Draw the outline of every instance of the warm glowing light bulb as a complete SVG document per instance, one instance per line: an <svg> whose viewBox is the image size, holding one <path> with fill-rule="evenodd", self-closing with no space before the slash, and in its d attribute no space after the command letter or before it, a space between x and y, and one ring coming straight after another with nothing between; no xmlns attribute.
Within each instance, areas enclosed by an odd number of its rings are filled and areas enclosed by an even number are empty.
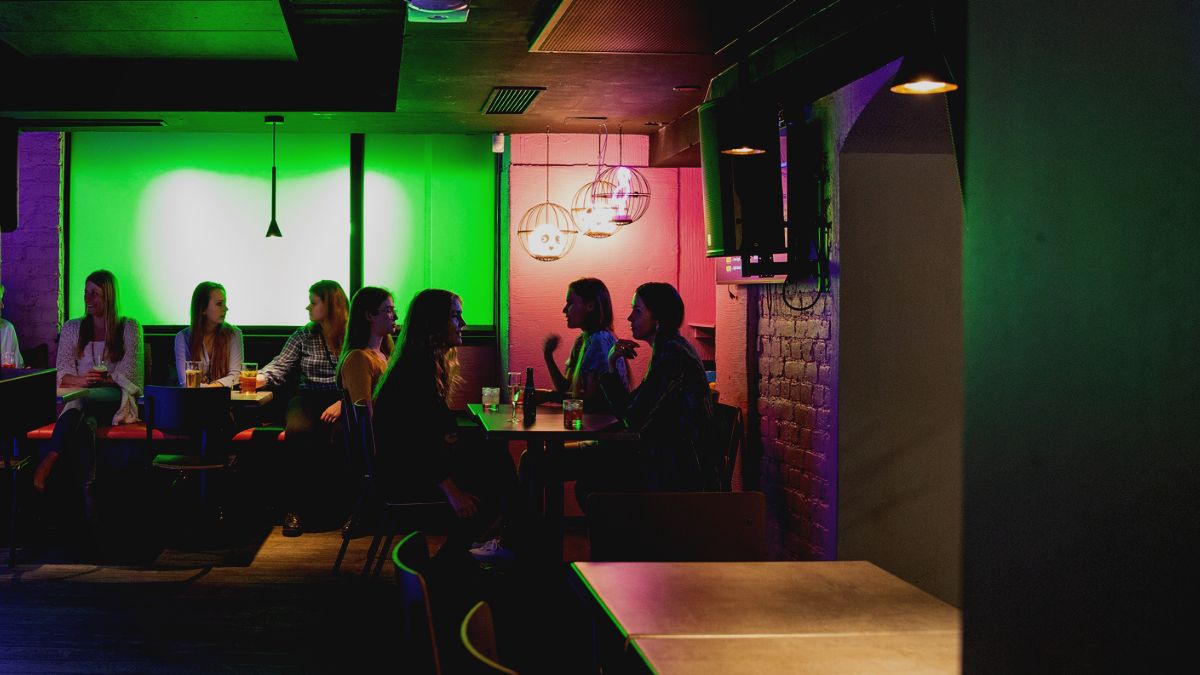
<svg viewBox="0 0 1200 675"><path fill-rule="evenodd" d="M553 260L562 256L565 250L565 237L555 224L547 222L537 223L528 233L527 238L528 251L534 258Z"/></svg>
<svg viewBox="0 0 1200 675"><path fill-rule="evenodd" d="M763 154L766 153L764 149L747 146L742 146L740 147L727 149L720 151L724 154L740 156Z"/></svg>
<svg viewBox="0 0 1200 675"><path fill-rule="evenodd" d="M891 92L904 94L925 94L942 93L955 90L958 88L956 84L939 81L922 80L913 82L901 83L890 88Z"/></svg>

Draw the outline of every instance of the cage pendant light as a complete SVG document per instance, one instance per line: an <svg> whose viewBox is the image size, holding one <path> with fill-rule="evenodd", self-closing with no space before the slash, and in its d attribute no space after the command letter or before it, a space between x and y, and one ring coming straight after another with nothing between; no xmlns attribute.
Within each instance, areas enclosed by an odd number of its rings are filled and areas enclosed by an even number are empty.
<svg viewBox="0 0 1200 675"><path fill-rule="evenodd" d="M546 161L545 166L546 184L545 201L532 207L525 212L517 228L517 236L525 251L532 257L541 261L552 261L560 259L569 253L575 243L578 229L570 213L566 208L550 201L549 196L549 128L546 130Z"/></svg>
<svg viewBox="0 0 1200 675"><path fill-rule="evenodd" d="M611 222L621 226L634 222L643 216L648 208L651 196L649 182L642 173L623 164L623 134L619 126L619 158L618 165L606 168L597 177L592 194L593 200L611 211Z"/></svg>
<svg viewBox="0 0 1200 675"><path fill-rule="evenodd" d="M596 178L580 187L573 197L571 211L573 219L583 234L589 237L599 239L610 237L618 231L623 223L614 222L610 200L598 201L594 198L595 193L610 194L616 189L610 184L599 181L599 176L604 168L604 158L607 141L607 131L602 137L598 129L597 139L598 151Z"/></svg>

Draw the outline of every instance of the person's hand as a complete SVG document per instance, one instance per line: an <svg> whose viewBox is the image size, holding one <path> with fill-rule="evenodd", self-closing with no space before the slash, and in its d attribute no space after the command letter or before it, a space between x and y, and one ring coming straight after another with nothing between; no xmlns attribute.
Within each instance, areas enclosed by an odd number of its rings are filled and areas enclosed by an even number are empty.
<svg viewBox="0 0 1200 675"><path fill-rule="evenodd" d="M267 381L265 375L260 373L256 375L256 389L261 389L267 387Z"/></svg>
<svg viewBox="0 0 1200 675"><path fill-rule="evenodd" d="M104 371L89 370L85 377L87 382L86 386L91 387L104 386L112 382L108 372Z"/></svg>
<svg viewBox="0 0 1200 675"><path fill-rule="evenodd" d="M610 350L608 356L608 367L611 372L616 372L616 363L618 359L623 358L629 359L636 358L639 346L637 342L630 340L619 339Z"/></svg>
<svg viewBox="0 0 1200 675"><path fill-rule="evenodd" d="M324 422L329 423L334 423L340 418L342 402L340 401L336 401L322 412L320 419Z"/></svg>
<svg viewBox="0 0 1200 675"><path fill-rule="evenodd" d="M478 497L462 490L451 480L447 479L440 485L457 517L464 519L474 516L478 510Z"/></svg>
<svg viewBox="0 0 1200 675"><path fill-rule="evenodd" d="M224 385L219 382L209 382L201 385L201 387L206 388L223 387Z"/></svg>
<svg viewBox="0 0 1200 675"><path fill-rule="evenodd" d="M552 358L560 343L560 337L556 334L546 335L543 344L543 354L548 358Z"/></svg>

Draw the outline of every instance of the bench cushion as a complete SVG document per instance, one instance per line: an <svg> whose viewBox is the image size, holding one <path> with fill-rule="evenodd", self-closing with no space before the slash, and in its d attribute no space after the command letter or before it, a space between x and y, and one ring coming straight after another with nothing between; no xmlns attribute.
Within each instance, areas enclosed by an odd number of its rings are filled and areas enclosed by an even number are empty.
<svg viewBox="0 0 1200 675"><path fill-rule="evenodd" d="M272 426L263 426L259 427L250 427L239 432L232 437L232 440L236 442L246 442L258 439L270 439L273 435L273 439L282 443L285 439L285 432L283 428Z"/></svg>
<svg viewBox="0 0 1200 675"><path fill-rule="evenodd" d="M106 440L146 440L146 426L144 422L139 422L134 424L97 427L96 438ZM26 439L42 441L49 440L52 436L56 424L52 423L27 432ZM153 440L185 440L187 436L165 433L159 430L153 430Z"/></svg>

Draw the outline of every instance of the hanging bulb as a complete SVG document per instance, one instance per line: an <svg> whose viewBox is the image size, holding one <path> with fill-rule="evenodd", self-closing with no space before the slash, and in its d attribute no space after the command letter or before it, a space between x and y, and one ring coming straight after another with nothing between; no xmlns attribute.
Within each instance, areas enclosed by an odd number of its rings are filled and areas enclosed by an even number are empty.
<svg viewBox="0 0 1200 675"><path fill-rule="evenodd" d="M276 160L276 129L278 124L283 123L284 119L282 116L277 116L274 115L265 117L265 122L272 125L272 156L271 179L271 219L265 237L283 237L276 218L277 173Z"/></svg>

